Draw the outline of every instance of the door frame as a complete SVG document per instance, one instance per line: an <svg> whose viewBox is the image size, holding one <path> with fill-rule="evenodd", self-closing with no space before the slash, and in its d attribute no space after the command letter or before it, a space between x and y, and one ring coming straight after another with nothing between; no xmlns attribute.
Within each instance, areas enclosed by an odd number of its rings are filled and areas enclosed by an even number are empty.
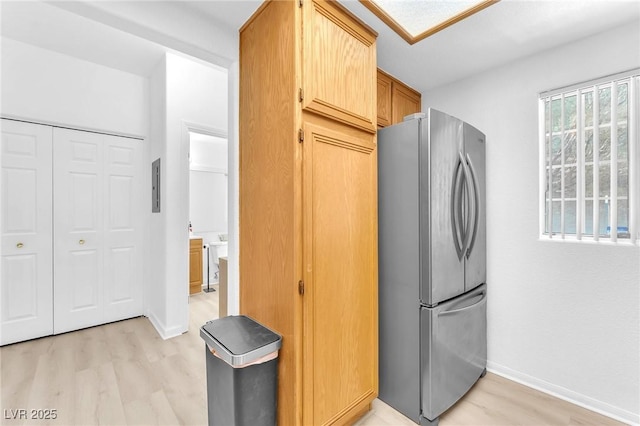
<svg viewBox="0 0 640 426"><path fill-rule="evenodd" d="M190 168L189 164L190 152L190 139L189 132L192 132L226 139L228 148L227 159L227 219L227 232L231 241L231 229L232 219L228 212L231 208L232 184L230 179L231 173L229 166L231 158L231 147L227 131L203 124L182 119L181 124L180 151L183 154L179 166L179 175L182 177L181 182L181 191L179 205L183 206L180 216L185 218L181 223L188 223L190 215ZM189 253L188 251L184 253L186 265L189 261ZM190 277L187 276L186 283ZM186 314L189 315L188 309ZM187 319L187 325L189 324Z"/></svg>

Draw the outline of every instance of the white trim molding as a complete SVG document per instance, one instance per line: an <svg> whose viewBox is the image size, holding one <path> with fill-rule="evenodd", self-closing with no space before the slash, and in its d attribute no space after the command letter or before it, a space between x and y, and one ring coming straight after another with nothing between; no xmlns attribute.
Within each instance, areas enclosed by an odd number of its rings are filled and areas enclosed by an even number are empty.
<svg viewBox="0 0 640 426"><path fill-rule="evenodd" d="M589 410L628 424L637 426L640 425L640 416L636 414L626 410L557 385L545 381L488 360L487 365L487 370L493 373L515 382L563 400Z"/></svg>
<svg viewBox="0 0 640 426"><path fill-rule="evenodd" d="M10 120L50 126L52 127L83 131L88 132L116 136L145 141L148 137L141 135L104 129L95 128L47 120L29 118L10 114L2 113L0 119L5 119Z"/></svg>
<svg viewBox="0 0 640 426"><path fill-rule="evenodd" d="M147 312L146 316L158 333L163 340L167 340L171 338L176 337L188 331L188 329L181 326L175 326L168 328L151 312Z"/></svg>

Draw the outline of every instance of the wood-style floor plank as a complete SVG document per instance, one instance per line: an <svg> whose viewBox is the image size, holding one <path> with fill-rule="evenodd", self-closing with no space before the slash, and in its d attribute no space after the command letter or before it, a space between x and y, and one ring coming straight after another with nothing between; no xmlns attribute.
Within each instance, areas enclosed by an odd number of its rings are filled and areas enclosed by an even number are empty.
<svg viewBox="0 0 640 426"><path fill-rule="evenodd" d="M112 363L105 363L95 367L76 372L75 379L76 398L74 409L75 413L74 424L85 425L121 425L127 423L119 389L117 378Z"/></svg>
<svg viewBox="0 0 640 426"><path fill-rule="evenodd" d="M594 426L624 425L617 421L509 380L488 372L485 377L479 380L465 396L440 417L440 426L512 426L516 425L551 426L585 425ZM374 400L372 411L357 422L355 426L411 426L416 424L379 400Z"/></svg>
<svg viewBox="0 0 640 426"><path fill-rule="evenodd" d="M159 390L140 399L125 403L124 408L128 425L176 425L180 424L163 390Z"/></svg>
<svg viewBox="0 0 640 426"><path fill-rule="evenodd" d="M163 341L147 319L143 317L11 345L0 348L1 401L3 410L32 409L55 409L58 417L53 420L3 419L3 425L207 425L207 403L205 347L198 330L207 321L218 317L218 291L210 293L199 293L190 298L190 320L188 333ZM441 417L441 426L494 426L531 425L540 426L617 425L621 423L495 375L488 372L463 399ZM356 426L410 426L415 424L380 400L374 400L371 411L356 422Z"/></svg>

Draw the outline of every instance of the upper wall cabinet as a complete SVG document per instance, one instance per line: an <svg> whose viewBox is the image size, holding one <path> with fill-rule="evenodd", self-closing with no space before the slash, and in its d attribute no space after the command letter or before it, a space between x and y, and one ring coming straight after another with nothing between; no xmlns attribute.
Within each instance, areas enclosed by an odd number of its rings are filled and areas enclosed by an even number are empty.
<svg viewBox="0 0 640 426"><path fill-rule="evenodd" d="M392 96L392 120L393 124L402 122L405 116L411 114L416 113L421 111L421 94L403 84L394 82Z"/></svg>
<svg viewBox="0 0 640 426"><path fill-rule="evenodd" d="M384 127L392 124L392 78L378 69L377 76L377 123L379 127Z"/></svg>
<svg viewBox="0 0 640 426"><path fill-rule="evenodd" d="M375 72L376 68L375 33L359 23L351 16L332 2L313 0L303 7L302 92L303 109L329 117L369 132L376 132L376 101Z"/></svg>
<svg viewBox="0 0 640 426"><path fill-rule="evenodd" d="M377 75L377 123L378 127L384 127L401 122L405 116L421 111L421 94L378 68Z"/></svg>

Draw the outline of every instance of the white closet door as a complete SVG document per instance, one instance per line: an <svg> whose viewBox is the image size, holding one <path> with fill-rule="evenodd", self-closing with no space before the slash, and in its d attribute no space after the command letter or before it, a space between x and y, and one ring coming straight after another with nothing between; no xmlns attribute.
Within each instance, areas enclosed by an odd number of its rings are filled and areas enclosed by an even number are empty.
<svg viewBox="0 0 640 426"><path fill-rule="evenodd" d="M55 299L55 334L131 317L142 314L141 226L140 222L142 197L139 172L141 157L140 140L64 129L54 129L54 173Z"/></svg>
<svg viewBox="0 0 640 426"><path fill-rule="evenodd" d="M104 281L103 259L104 245L104 206L103 171L104 153L102 135L93 133L55 128L54 133L54 282L54 330L56 334L102 323L104 316L104 299L103 295Z"/></svg>
<svg viewBox="0 0 640 426"><path fill-rule="evenodd" d="M52 248L52 127L2 119L1 164L2 171L0 183L1 203L1 260L0 345L53 334Z"/></svg>
<svg viewBox="0 0 640 426"><path fill-rule="evenodd" d="M142 158L141 141L121 137L105 136L104 144L105 150L105 233L104 256L105 274L105 318L107 322L142 315L142 228L141 217L143 213L143 188L141 184L140 167Z"/></svg>

